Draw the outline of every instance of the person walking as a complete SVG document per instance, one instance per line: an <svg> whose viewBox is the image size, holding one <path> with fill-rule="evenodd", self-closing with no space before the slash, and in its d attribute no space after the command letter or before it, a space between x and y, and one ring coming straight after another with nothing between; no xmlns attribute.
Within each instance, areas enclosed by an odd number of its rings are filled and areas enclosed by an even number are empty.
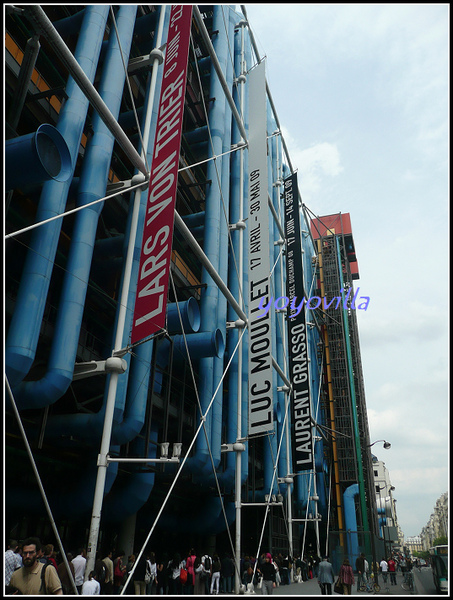
<svg viewBox="0 0 453 600"><path fill-rule="evenodd" d="M55 567L51 564L44 564L39 561L38 557L38 553L42 548L40 540L32 537L23 541L22 550L23 566L17 570L13 572L10 581L10 585L18 590L23 595L63 595L62 586ZM42 574L43 569L45 569L44 576Z"/></svg>
<svg viewBox="0 0 453 600"><path fill-rule="evenodd" d="M144 552L136 564L133 576L135 595L146 595L146 587L145 578L147 567L147 558Z"/></svg>
<svg viewBox="0 0 453 600"><path fill-rule="evenodd" d="M205 588L204 571L204 567L201 559L197 556L194 567L195 575L194 595L198 596L205 594Z"/></svg>
<svg viewBox="0 0 453 600"><path fill-rule="evenodd" d="M175 553L172 560L168 563L169 577L169 595L182 595L182 587L180 579L180 570L184 563L181 560L180 553Z"/></svg>
<svg viewBox="0 0 453 600"><path fill-rule="evenodd" d="M359 591L360 585L361 587L362 581L366 584L365 563L365 556L362 552L359 557L356 560L355 565L357 573L357 591Z"/></svg>
<svg viewBox="0 0 453 600"><path fill-rule="evenodd" d="M75 573L74 566L72 562L73 556L71 553L67 553L66 556L70 572L69 574L63 559L57 567L57 573L62 585L63 595L67 595L74 594L74 586L73 588Z"/></svg>
<svg viewBox="0 0 453 600"><path fill-rule="evenodd" d="M11 577L14 571L22 567L22 560L21 556L17 552L19 545L17 541L18 540L10 539L8 545L7 551L5 553L5 557L4 561L5 567L5 586L9 585Z"/></svg>
<svg viewBox="0 0 453 600"><path fill-rule="evenodd" d="M54 546L51 544L47 544L44 548L44 557L48 563L52 564L55 568L56 570L57 568L57 564L55 556Z"/></svg>
<svg viewBox="0 0 453 600"><path fill-rule="evenodd" d="M123 560L125 553L123 550L119 550L115 559L113 562L114 566L114 594L117 595L119 594L121 589L125 573L126 573L126 566L123 562Z"/></svg>
<svg viewBox="0 0 453 600"><path fill-rule="evenodd" d="M107 567L107 575L103 589L103 594L108 595L113 595L114 587L114 566L112 558L113 558L113 553L110 549L102 560L103 564Z"/></svg>
<svg viewBox="0 0 453 600"><path fill-rule="evenodd" d="M213 594L214 592L214 586L216 589L215 594L219 594L219 586L220 578L221 564L218 554L214 555L211 570L211 582L210 593Z"/></svg>
<svg viewBox="0 0 453 600"><path fill-rule="evenodd" d="M396 564L392 557L391 556L387 562L388 566L388 571L390 575L390 581L391 585L397 585L396 578Z"/></svg>
<svg viewBox="0 0 453 600"><path fill-rule="evenodd" d="M95 570L91 571L87 580L83 584L81 594L84 595L100 595L101 588L100 584L96 579L96 575Z"/></svg>
<svg viewBox="0 0 453 600"><path fill-rule="evenodd" d="M272 556L270 553L266 553L264 558L264 562L260 564L260 566L256 569L263 575L262 590L262 595L273 595L273 590L276 586L276 570L272 562Z"/></svg>
<svg viewBox="0 0 453 600"><path fill-rule="evenodd" d="M189 550L189 554L186 560L186 567L188 575L187 580L185 593L188 595L193 595L194 591L195 583L195 564L197 556L195 551L193 548Z"/></svg>
<svg viewBox="0 0 453 600"><path fill-rule="evenodd" d="M380 566L381 573L383 578L383 581L386 585L387 582L388 574L388 564L384 557L382 559L379 566Z"/></svg>
<svg viewBox="0 0 453 600"><path fill-rule="evenodd" d="M232 559L228 553L225 553L224 557L221 561L221 571L222 593L231 593L233 588L234 564Z"/></svg>
<svg viewBox="0 0 453 600"><path fill-rule="evenodd" d="M333 568L330 562L328 557L324 557L322 561L318 565L318 582L320 586L322 595L332 595L332 585L334 582L334 575Z"/></svg>
<svg viewBox="0 0 453 600"><path fill-rule="evenodd" d="M351 595L351 588L353 584L354 586L355 581L353 571L348 559L345 558L339 572L339 579L343 586L343 595Z"/></svg>
<svg viewBox="0 0 453 600"><path fill-rule="evenodd" d="M158 585L157 574L157 566L155 554L154 552L150 552L147 558L147 574L149 571L149 581L145 581L146 585L146 595L156 595L157 585Z"/></svg>
<svg viewBox="0 0 453 600"><path fill-rule="evenodd" d="M205 587L205 594L209 594L210 592L211 575L212 559L209 554L202 555L201 561L203 565L203 575Z"/></svg>
<svg viewBox="0 0 453 600"><path fill-rule="evenodd" d="M166 595L168 592L167 588L168 584L168 572L167 568L168 560L168 555L165 551L160 558L156 562L157 578L156 595Z"/></svg>
<svg viewBox="0 0 453 600"><path fill-rule="evenodd" d="M72 561L74 568L74 575L75 583L78 593L81 594L82 587L84 580L84 576L86 565L86 551L84 548L80 548L77 555Z"/></svg>

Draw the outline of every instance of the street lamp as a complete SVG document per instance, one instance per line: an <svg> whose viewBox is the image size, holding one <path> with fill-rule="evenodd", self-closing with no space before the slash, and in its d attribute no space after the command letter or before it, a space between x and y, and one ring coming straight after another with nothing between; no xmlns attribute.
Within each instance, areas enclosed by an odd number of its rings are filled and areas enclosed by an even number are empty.
<svg viewBox="0 0 453 600"><path fill-rule="evenodd" d="M379 442L383 442L383 448L385 449L387 449L391 448L391 443L385 440L378 440L368 445L368 447L370 447Z"/></svg>

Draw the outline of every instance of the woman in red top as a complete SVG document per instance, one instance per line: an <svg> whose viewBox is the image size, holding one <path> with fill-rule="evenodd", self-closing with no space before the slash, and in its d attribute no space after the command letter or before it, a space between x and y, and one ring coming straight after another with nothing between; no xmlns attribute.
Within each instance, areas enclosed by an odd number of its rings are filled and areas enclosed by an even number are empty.
<svg viewBox="0 0 453 600"><path fill-rule="evenodd" d="M397 585L396 578L396 564L393 559L394 558L390 557L387 562L388 564L388 570L390 574L390 577L391 585Z"/></svg>
<svg viewBox="0 0 453 600"><path fill-rule="evenodd" d="M196 559L196 553L194 549L191 549L188 557L186 561L186 567L188 574L187 583L186 585L191 587L192 589L187 592L192 595L194 590L193 590L195 583L195 572L194 568Z"/></svg>
<svg viewBox="0 0 453 600"><path fill-rule="evenodd" d="M351 595L351 587L355 582L352 568L347 558L345 558L343 564L340 569L339 578L343 586L343 591L344 595Z"/></svg>

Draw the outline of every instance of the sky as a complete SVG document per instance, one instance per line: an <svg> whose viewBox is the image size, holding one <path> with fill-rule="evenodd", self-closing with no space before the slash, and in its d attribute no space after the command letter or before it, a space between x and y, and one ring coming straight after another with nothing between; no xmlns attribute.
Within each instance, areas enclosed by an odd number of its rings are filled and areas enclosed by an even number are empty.
<svg viewBox="0 0 453 600"><path fill-rule="evenodd" d="M373 452L387 467L397 503L398 523L406 537L419 535L429 519L439 495L449 490L449 375L449 258L449 4L245 4L247 16L261 55L266 57L266 76L294 170L298 171L299 188L303 203L318 216L340 212L350 213L360 278L355 284L361 295L370 297L369 309L357 311L371 442L385 438L393 447L385 451L380 443L373 445Z"/></svg>

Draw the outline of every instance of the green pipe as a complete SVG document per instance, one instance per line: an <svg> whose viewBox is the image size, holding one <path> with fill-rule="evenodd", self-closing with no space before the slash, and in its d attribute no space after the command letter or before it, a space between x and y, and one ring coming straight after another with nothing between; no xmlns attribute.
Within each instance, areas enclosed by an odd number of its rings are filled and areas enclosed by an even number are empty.
<svg viewBox="0 0 453 600"><path fill-rule="evenodd" d="M353 415L354 437L357 461L358 465L358 475L359 493L363 527L365 532L369 532L369 526L368 522L366 500L365 496L363 467L361 455L361 448L358 427L358 422L355 389L352 368L352 357L350 344L347 309L343 308L343 320L347 355L348 371L351 395L351 402ZM343 306L344 308L344 297L343 280L340 251L339 242L339 237L336 238L337 248L337 254L339 266L339 272L340 284L342 291Z"/></svg>

